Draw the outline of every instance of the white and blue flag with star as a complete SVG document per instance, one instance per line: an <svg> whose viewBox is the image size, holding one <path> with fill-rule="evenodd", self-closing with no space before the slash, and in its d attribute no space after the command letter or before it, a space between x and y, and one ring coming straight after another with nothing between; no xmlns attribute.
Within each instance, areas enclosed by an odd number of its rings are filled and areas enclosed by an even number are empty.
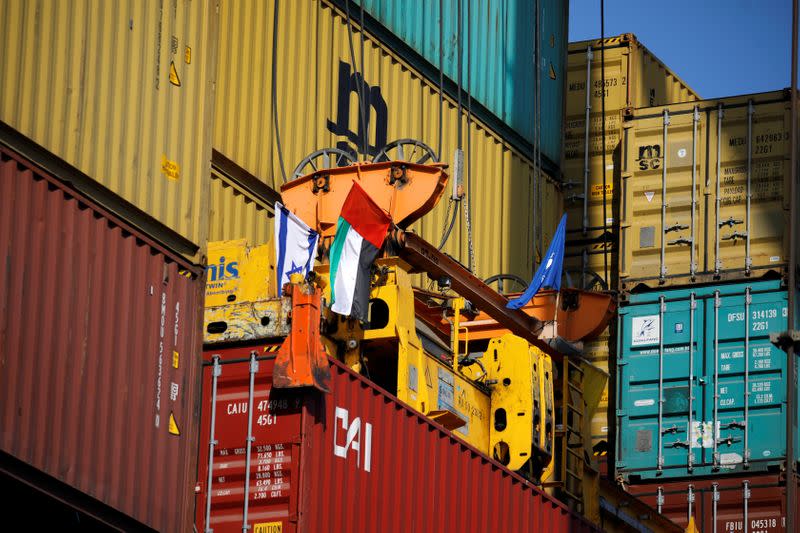
<svg viewBox="0 0 800 533"><path fill-rule="evenodd" d="M306 275L313 266L319 239L319 234L308 226L279 202L275 203L275 233L274 240L276 248L276 278L278 282L278 290L280 294L284 284L288 283L290 275L296 273Z"/></svg>

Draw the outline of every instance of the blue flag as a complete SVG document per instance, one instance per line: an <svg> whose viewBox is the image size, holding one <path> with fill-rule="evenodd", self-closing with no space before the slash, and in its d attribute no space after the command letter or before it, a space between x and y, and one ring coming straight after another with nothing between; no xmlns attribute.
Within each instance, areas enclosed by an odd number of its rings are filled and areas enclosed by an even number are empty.
<svg viewBox="0 0 800 533"><path fill-rule="evenodd" d="M554 236L548 248L543 261L537 270L530 284L524 293L514 300L509 301L507 308L514 309L518 309L526 305L536 294L540 289L545 287L559 290L561 285L562 267L565 243L566 225L567 216L564 214L561 219Z"/></svg>

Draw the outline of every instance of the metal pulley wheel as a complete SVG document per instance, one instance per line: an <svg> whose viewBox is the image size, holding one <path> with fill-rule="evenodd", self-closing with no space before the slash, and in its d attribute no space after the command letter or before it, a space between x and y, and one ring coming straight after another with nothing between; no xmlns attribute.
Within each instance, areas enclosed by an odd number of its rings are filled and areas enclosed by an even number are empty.
<svg viewBox="0 0 800 533"><path fill-rule="evenodd" d="M511 274L497 274L485 279L484 281L488 286L495 282L497 285L497 292L501 294L506 294L510 292L524 292L528 286L528 282L518 276ZM520 291L507 291L504 287L505 282L508 282L508 287L513 286L513 284L517 284L521 289Z"/></svg>
<svg viewBox="0 0 800 533"><path fill-rule="evenodd" d="M575 271L563 270L563 277L565 284L568 288L577 288L582 290L603 291L608 291L608 286L601 275L591 270L581 271Z"/></svg>
<svg viewBox="0 0 800 533"><path fill-rule="evenodd" d="M334 167L340 167L350 165L356 162L352 154L337 148L324 148L315 151L304 158L295 168L292 174L291 180L297 179L307 174L323 169L328 169Z"/></svg>
<svg viewBox="0 0 800 533"><path fill-rule="evenodd" d="M413 163L422 164L430 162L439 162L439 158L432 148L421 141L408 138L392 141L379 150L372 160L375 163L387 161L405 161Z"/></svg>

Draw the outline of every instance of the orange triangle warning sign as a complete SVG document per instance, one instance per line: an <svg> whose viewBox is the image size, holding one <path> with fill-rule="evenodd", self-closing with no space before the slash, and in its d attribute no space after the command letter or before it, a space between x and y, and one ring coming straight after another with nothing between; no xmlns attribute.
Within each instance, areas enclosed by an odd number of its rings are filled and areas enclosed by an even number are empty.
<svg viewBox="0 0 800 533"><path fill-rule="evenodd" d="M174 416L174 413L170 412L169 421L169 433L173 435L180 435L180 432Z"/></svg>
<svg viewBox="0 0 800 533"><path fill-rule="evenodd" d="M174 61L171 61L170 66L169 75L169 79L170 83L176 86L180 87L181 83L176 69Z"/></svg>

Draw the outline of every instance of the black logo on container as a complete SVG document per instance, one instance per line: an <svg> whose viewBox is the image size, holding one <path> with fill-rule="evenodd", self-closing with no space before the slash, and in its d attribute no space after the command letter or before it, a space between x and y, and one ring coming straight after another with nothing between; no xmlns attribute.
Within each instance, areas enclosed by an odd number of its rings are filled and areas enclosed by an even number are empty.
<svg viewBox="0 0 800 533"><path fill-rule="evenodd" d="M327 129L335 135L347 137L348 141L339 141L336 147L352 154L375 155L387 142L387 122L388 116L387 105L381 93L380 87L370 85L365 82L361 73L355 72L351 73L351 66L347 63L340 60L339 65L337 114L336 122L327 119ZM351 129L351 106L354 102L358 107L354 115L357 122L355 129ZM374 137L371 143L368 137L371 123L374 119ZM364 108L364 118L362 121L361 112Z"/></svg>
<svg viewBox="0 0 800 533"><path fill-rule="evenodd" d="M639 147L639 149L637 161L639 170L653 170L661 167L662 155L661 147L658 143L653 145L644 145Z"/></svg>

